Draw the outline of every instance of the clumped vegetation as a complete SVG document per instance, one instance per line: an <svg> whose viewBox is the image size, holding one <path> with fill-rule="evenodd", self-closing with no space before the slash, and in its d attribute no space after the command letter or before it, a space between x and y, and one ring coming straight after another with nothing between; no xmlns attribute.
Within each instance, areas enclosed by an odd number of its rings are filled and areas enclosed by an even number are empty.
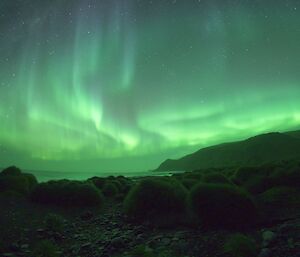
<svg viewBox="0 0 300 257"><path fill-rule="evenodd" d="M116 178L120 183L120 192L125 195L129 192L132 186L132 181L129 179L123 176L119 176Z"/></svg>
<svg viewBox="0 0 300 257"><path fill-rule="evenodd" d="M232 179L234 183L238 185L243 187L253 194L257 194L262 192L266 190L269 186L269 181L268 177L270 172L269 169L264 169L256 167L242 167L238 169L237 169Z"/></svg>
<svg viewBox="0 0 300 257"><path fill-rule="evenodd" d="M102 190L103 187L106 182L106 179L101 177L91 177L93 178L89 178L88 181L93 183L98 189Z"/></svg>
<svg viewBox="0 0 300 257"><path fill-rule="evenodd" d="M296 188L284 186L277 186L267 190L258 196L258 198L265 207L270 207L277 208L291 206L300 206L300 190Z"/></svg>
<svg viewBox="0 0 300 257"><path fill-rule="evenodd" d="M264 165L259 167L242 167L237 170L232 179L236 184L244 187L250 192L254 194L259 194L273 187L282 186L293 187L300 188L300 168L299 163L291 161L291 162Z"/></svg>
<svg viewBox="0 0 300 257"><path fill-rule="evenodd" d="M189 203L192 210L203 226L240 226L252 224L257 221L258 215L256 206L250 195L243 190L237 187L223 184L199 183L192 190L190 194Z"/></svg>
<svg viewBox="0 0 300 257"><path fill-rule="evenodd" d="M186 203L187 191L179 182L173 179L162 179L147 179L143 180L131 189L124 202L124 209L129 218L139 221L150 222L154 225L173 225L186 215ZM162 224L165 222L170 224Z"/></svg>
<svg viewBox="0 0 300 257"><path fill-rule="evenodd" d="M300 168L299 166L295 164L290 167L282 167L278 168L271 174L270 175L270 182L272 185L273 186L284 186L300 188Z"/></svg>
<svg viewBox="0 0 300 257"><path fill-rule="evenodd" d="M31 195L31 199L35 202L45 204L52 204L64 206L93 206L97 205L100 206L103 202L103 196L101 192L93 185L89 183L83 182L63 180L57 181L52 181L41 183L35 188Z"/></svg>
<svg viewBox="0 0 300 257"><path fill-rule="evenodd" d="M8 167L2 170L1 175L5 175L5 176L9 175L13 176L17 176L21 175L22 172L21 169L15 166L11 166L9 167Z"/></svg>
<svg viewBox="0 0 300 257"><path fill-rule="evenodd" d="M105 197L115 197L119 192L118 185L117 187L116 183L110 182L106 182L102 189L102 191Z"/></svg>
<svg viewBox="0 0 300 257"><path fill-rule="evenodd" d="M28 194L29 192L28 180L23 176L13 176L9 175L7 176L0 176L0 192L10 191L18 193L24 195Z"/></svg>
<svg viewBox="0 0 300 257"><path fill-rule="evenodd" d="M37 181L35 177L31 174L22 173L20 169L14 166L12 166L3 170L0 174L0 191L1 193L10 191L13 192L18 193L22 195L28 195L34 188L37 184Z"/></svg>
<svg viewBox="0 0 300 257"><path fill-rule="evenodd" d="M195 171L191 172L187 172L182 175L182 178L189 179L194 179L200 181L203 179L203 173L199 171Z"/></svg>
<svg viewBox="0 0 300 257"><path fill-rule="evenodd" d="M256 257L258 254L258 248L256 243L254 239L248 236L239 233L231 236L227 239L224 245L224 253L228 254L232 257Z"/></svg>
<svg viewBox="0 0 300 257"><path fill-rule="evenodd" d="M193 171L191 172L187 172L179 174L174 174L172 177L174 178L182 184L185 188L189 190L195 185L203 180L203 174L199 171Z"/></svg>
<svg viewBox="0 0 300 257"><path fill-rule="evenodd" d="M214 172L210 173L209 173L205 175L204 174L203 181L206 183L216 183L227 184L231 185L232 183L226 176L220 173Z"/></svg>
<svg viewBox="0 0 300 257"><path fill-rule="evenodd" d="M33 174L25 173L21 174L27 179L28 184L28 188L30 192L33 190L38 183L37 179L36 178Z"/></svg>
<svg viewBox="0 0 300 257"><path fill-rule="evenodd" d="M199 183L199 180L194 179L190 178L183 178L181 181L181 182L186 188L190 190L192 187L198 183Z"/></svg>
<svg viewBox="0 0 300 257"><path fill-rule="evenodd" d="M129 191L132 185L132 184L131 180L123 176L113 177L115 176L110 176L106 178L96 177L95 177L88 179L88 181L93 183L98 189L102 191L105 197L114 198L119 197L117 198L123 199Z"/></svg>
<svg viewBox="0 0 300 257"><path fill-rule="evenodd" d="M277 164L265 165L258 167L232 167L225 169L219 168L200 170L173 175L169 177L155 177L130 179L122 176L112 176L104 178L94 177L83 182L65 180L51 181L38 184L33 175L22 173L17 167L11 167L0 173L0 199L4 207L19 208L21 215L16 215L18 223L13 220L14 231L9 229L13 226L6 225L7 229L0 238L0 253L12 253L11 247L17 241L18 231L23 231L22 211L26 214L24 220L31 219L31 207L34 214L32 218L33 224L24 225L24 238L48 238L49 240L37 242L36 246L29 241L16 244L21 253L31 252L30 256L50 257L61 256L66 253L75 253L91 256L101 252L100 247L106 247L108 256L123 257L146 257L197 256L205 255L214 256L251 257L258 256L257 244L252 238L243 234L234 234L228 237L232 230L254 235L258 238L263 238L261 228L273 223L282 218L292 220L298 212L300 204L299 175L299 164L291 162ZM88 238L92 230L98 241L92 240L78 246L78 238ZM102 207L104 200L109 202L99 216L96 208L84 209L88 206ZM11 213L9 209L0 219L9 217ZM30 202L22 195L29 195L31 200L38 204ZM38 229L31 229L35 224L39 225ZM69 238L72 233L76 234L76 238ZM73 247L70 252L69 241ZM287 223L288 231L292 227ZM203 240L197 241L200 235ZM79 207L79 209L73 209L69 207ZM61 251L57 247L53 242L57 243ZM50 204L45 207L40 204ZM65 244L63 238L68 238ZM91 230L91 225L96 228ZM105 236L101 237L104 230Z"/></svg>

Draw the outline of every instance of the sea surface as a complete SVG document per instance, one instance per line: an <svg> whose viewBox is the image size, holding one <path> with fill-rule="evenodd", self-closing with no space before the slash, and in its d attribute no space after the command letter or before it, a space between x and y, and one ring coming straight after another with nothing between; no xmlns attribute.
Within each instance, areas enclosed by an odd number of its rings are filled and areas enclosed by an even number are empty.
<svg viewBox="0 0 300 257"><path fill-rule="evenodd" d="M43 182L51 180L67 179L76 180L85 180L94 176L103 177L114 176L118 176L122 175L128 177L136 177L157 176L169 176L175 173L181 173L184 171L176 171L168 172L170 171L165 172L159 171L152 171L130 172L78 172L73 172L51 171L32 171L28 170L24 172L26 172L31 173L35 175L39 182Z"/></svg>

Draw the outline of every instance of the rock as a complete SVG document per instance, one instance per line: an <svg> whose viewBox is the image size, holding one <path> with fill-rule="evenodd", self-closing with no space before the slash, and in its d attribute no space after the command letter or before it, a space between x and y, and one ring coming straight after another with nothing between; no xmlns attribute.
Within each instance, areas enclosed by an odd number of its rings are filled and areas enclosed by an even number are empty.
<svg viewBox="0 0 300 257"><path fill-rule="evenodd" d="M163 239L164 239L163 235L156 235L154 236L148 240L147 241L147 245L151 246L150 247L150 248L154 248L159 244L161 244ZM165 242L166 244L166 241Z"/></svg>
<svg viewBox="0 0 300 257"><path fill-rule="evenodd" d="M78 245L72 245L69 250L70 250L70 253L71 251L74 255L78 255L76 254L78 253L80 249Z"/></svg>
<svg viewBox="0 0 300 257"><path fill-rule="evenodd" d="M9 248L10 248L11 251L16 252L20 250L20 247L18 243L12 243Z"/></svg>
<svg viewBox="0 0 300 257"><path fill-rule="evenodd" d="M40 235L45 234L46 230L45 232L45 229L40 228L35 231Z"/></svg>
<svg viewBox="0 0 300 257"><path fill-rule="evenodd" d="M152 240L162 240L160 239L164 236L160 235L154 235L156 236L152 237Z"/></svg>
<svg viewBox="0 0 300 257"><path fill-rule="evenodd" d="M91 211L88 211L86 212L82 214L81 214L80 218L82 219L80 220L88 221L92 219L94 215Z"/></svg>
<svg viewBox="0 0 300 257"><path fill-rule="evenodd" d="M112 239L110 243L110 246L114 247L112 248L118 249L123 248L125 245L125 241L123 237L116 237Z"/></svg>
<svg viewBox="0 0 300 257"><path fill-rule="evenodd" d="M121 234L121 230L120 232L119 228L115 228L111 230L112 237L116 237L120 235Z"/></svg>
<svg viewBox="0 0 300 257"><path fill-rule="evenodd" d="M269 246L275 239L276 238L276 234L274 232L270 231L264 231L262 234L262 240L263 238L262 246L265 247Z"/></svg>
<svg viewBox="0 0 300 257"><path fill-rule="evenodd" d="M277 228L279 232L284 233L290 232L293 231L299 231L300 227L300 221L289 221L291 222L286 222L278 226L278 228Z"/></svg>
<svg viewBox="0 0 300 257"><path fill-rule="evenodd" d="M136 233L143 233L144 232L146 228L144 226L140 225L139 226L135 226L134 230L135 230Z"/></svg>
<svg viewBox="0 0 300 257"><path fill-rule="evenodd" d="M289 238L287 242L288 247L291 249L295 248L295 243L293 239L294 238Z"/></svg>
<svg viewBox="0 0 300 257"><path fill-rule="evenodd" d="M15 257L15 254L11 253L3 253L2 256L5 257Z"/></svg>
<svg viewBox="0 0 300 257"><path fill-rule="evenodd" d="M28 256L32 256L31 253L32 252L28 249L24 250L23 253L24 253L26 257Z"/></svg>
<svg viewBox="0 0 300 257"><path fill-rule="evenodd" d="M53 236L56 241L61 241L65 238L64 237L62 234L58 233L54 233Z"/></svg>
<svg viewBox="0 0 300 257"><path fill-rule="evenodd" d="M22 250L25 250L29 248L29 245L27 244L22 244L21 247Z"/></svg>
<svg viewBox="0 0 300 257"><path fill-rule="evenodd" d="M81 245L80 250L83 251L87 250L88 249L92 246L92 244L88 242L89 243L84 243L86 244Z"/></svg>
<svg viewBox="0 0 300 257"><path fill-rule="evenodd" d="M47 235L47 231L44 229L40 228L36 230L36 231L38 238L45 238Z"/></svg>
<svg viewBox="0 0 300 257"><path fill-rule="evenodd" d="M96 244L100 246L104 245L105 243L106 242L102 239L98 239L100 240L97 240Z"/></svg>
<svg viewBox="0 0 300 257"><path fill-rule="evenodd" d="M103 252L104 251L104 247L103 246L99 246L98 248L97 246L98 251Z"/></svg>
<svg viewBox="0 0 300 257"><path fill-rule="evenodd" d="M270 257L271 255L271 250L268 248L263 248L260 252L258 256L259 257Z"/></svg>
<svg viewBox="0 0 300 257"><path fill-rule="evenodd" d="M87 239L85 235L81 233L80 234L76 234L72 237L75 239L83 240Z"/></svg>
<svg viewBox="0 0 300 257"><path fill-rule="evenodd" d="M161 244L165 246L169 245L171 242L170 238L166 237L161 239Z"/></svg>
<svg viewBox="0 0 300 257"><path fill-rule="evenodd" d="M138 234L135 239L138 243L141 243L144 239L144 235L142 234Z"/></svg>

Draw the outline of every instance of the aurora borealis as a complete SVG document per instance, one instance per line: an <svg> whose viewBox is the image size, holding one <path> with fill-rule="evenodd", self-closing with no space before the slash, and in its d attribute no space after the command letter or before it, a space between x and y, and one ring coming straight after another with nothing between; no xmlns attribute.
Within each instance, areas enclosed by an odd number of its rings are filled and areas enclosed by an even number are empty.
<svg viewBox="0 0 300 257"><path fill-rule="evenodd" d="M60 171L74 170L103 171L116 170L125 171L155 169L163 159L178 157L202 147L230 140L236 140L270 131L282 131L300 128L300 2L296 0L151 0L17 0L1 0L0 8L0 167L14 164L29 169L55 170Z"/></svg>

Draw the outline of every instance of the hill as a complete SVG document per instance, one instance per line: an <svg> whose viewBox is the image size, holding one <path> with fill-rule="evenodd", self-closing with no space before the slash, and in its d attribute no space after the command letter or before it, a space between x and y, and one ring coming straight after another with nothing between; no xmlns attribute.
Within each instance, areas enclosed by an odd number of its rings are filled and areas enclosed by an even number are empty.
<svg viewBox="0 0 300 257"><path fill-rule="evenodd" d="M276 132L258 135L242 141L221 144L201 149L193 153L176 160L169 159L163 162L157 169L159 171L173 171L184 170L188 171L203 168L237 166L252 166L259 165L270 162L300 158L300 131L292 131L290 132L282 133Z"/></svg>

